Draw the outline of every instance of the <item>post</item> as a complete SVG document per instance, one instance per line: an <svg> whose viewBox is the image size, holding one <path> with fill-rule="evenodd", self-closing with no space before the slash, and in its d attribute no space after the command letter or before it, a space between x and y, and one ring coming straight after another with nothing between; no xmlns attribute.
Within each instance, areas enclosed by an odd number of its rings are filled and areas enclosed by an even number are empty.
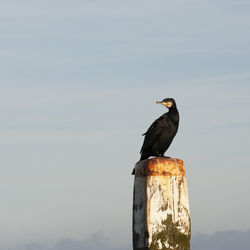
<svg viewBox="0 0 250 250"><path fill-rule="evenodd" d="M171 249L178 250L190 250L191 227L187 186L186 181L184 164L182 160L170 158L157 157L137 162L134 171L135 176L134 183L133 206L133 250L156 250L160 249L165 250Z"/></svg>

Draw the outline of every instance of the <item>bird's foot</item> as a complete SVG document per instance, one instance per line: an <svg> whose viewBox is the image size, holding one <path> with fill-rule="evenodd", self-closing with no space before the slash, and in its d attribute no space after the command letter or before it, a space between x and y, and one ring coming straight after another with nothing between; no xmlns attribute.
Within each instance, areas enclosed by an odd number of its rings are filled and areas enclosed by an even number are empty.
<svg viewBox="0 0 250 250"><path fill-rule="evenodd" d="M171 158L172 157L162 155L161 157L167 158Z"/></svg>

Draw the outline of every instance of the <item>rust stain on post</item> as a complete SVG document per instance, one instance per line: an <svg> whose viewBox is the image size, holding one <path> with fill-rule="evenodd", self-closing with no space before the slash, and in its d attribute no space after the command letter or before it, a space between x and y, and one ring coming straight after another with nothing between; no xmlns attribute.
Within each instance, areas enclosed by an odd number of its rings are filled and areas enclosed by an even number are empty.
<svg viewBox="0 0 250 250"><path fill-rule="evenodd" d="M184 164L183 160L171 158L157 157L158 158L153 158L137 162L136 166L135 167L135 173L133 173L137 176L157 176L161 175L165 176L184 175L185 175L185 171Z"/></svg>

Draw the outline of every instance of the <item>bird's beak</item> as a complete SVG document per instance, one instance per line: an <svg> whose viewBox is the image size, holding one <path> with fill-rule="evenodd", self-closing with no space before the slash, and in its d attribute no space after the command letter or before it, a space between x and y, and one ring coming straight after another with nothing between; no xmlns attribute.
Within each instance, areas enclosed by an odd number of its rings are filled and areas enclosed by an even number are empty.
<svg viewBox="0 0 250 250"><path fill-rule="evenodd" d="M157 101L156 104L161 104L165 106L166 106L166 103L162 101Z"/></svg>
<svg viewBox="0 0 250 250"><path fill-rule="evenodd" d="M173 103L169 102L157 101L156 104L161 104L168 108L169 108L173 105L171 104Z"/></svg>

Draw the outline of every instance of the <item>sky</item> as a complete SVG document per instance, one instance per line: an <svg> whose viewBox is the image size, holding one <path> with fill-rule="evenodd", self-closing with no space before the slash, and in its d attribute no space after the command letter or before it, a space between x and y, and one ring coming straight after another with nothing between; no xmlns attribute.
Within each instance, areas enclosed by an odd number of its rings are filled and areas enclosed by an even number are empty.
<svg viewBox="0 0 250 250"><path fill-rule="evenodd" d="M1 162L0 169L0 222L0 249L17 250L57 250L94 249L91 244L97 240L103 248L120 250L131 249L133 177L131 173L135 164L139 159L139 153L143 140L142 135L155 119L167 110L154 103L169 96L175 98L180 114L180 125L178 133L166 155L184 160L188 184L194 247L201 242L215 242L222 231L228 238L235 231L238 240L249 238L250 220L249 182L250 110L250 0L202 0L148 1L52 0L34 1L0 0L0 110L1 114L0 131ZM103 242L109 242L106 248Z"/></svg>

